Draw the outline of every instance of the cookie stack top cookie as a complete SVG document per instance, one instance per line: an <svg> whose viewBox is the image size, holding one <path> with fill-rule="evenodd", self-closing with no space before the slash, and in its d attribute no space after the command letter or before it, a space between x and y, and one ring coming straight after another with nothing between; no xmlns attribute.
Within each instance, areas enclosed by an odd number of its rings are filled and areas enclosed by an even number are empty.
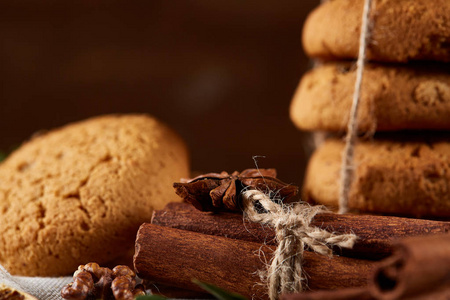
<svg viewBox="0 0 450 300"><path fill-rule="evenodd" d="M450 49L450 1L444 0L429 1L425 0L377 0L372 2L369 18L370 33L367 45L357 120L359 133L370 133L371 140L359 140L354 148L354 174L349 194L349 209L365 212L415 216L450 217L450 134ZM290 116L295 125L301 130L343 133L347 130L356 78L356 65L353 60L357 60L364 0L333 0L323 3L309 14L304 26L303 41L305 51L310 57L317 60L315 68L304 75L294 95L290 109ZM304 191L305 200L333 206L338 206L339 181L344 143L340 138L332 138L325 142L312 156L305 176Z"/></svg>
<svg viewBox="0 0 450 300"><path fill-rule="evenodd" d="M372 61L387 62L406 62L415 60L450 61L450 37L449 18L450 2L446 0L378 0L373 3L370 17L371 23L371 38L368 42L367 51L367 58ZM359 40L361 28L361 19L364 1L358 0L331 0L321 5L311 13L305 23L303 33L303 43L306 53L312 57L326 59L354 59L358 56Z"/></svg>

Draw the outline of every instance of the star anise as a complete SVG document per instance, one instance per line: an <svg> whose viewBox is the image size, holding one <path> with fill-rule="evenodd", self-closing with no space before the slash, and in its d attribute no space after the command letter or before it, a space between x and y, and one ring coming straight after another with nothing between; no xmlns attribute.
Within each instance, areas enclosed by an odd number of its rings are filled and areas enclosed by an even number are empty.
<svg viewBox="0 0 450 300"><path fill-rule="evenodd" d="M275 169L247 169L240 173L236 171L231 174L224 171L220 173L210 173L198 176L191 179L181 179L182 182L173 184L176 194L195 207L202 211L234 210L235 211L240 209L240 193L245 189L257 189L267 193L275 194L284 201L287 201L298 193L298 187L293 185L287 184L276 178L277 174Z"/></svg>

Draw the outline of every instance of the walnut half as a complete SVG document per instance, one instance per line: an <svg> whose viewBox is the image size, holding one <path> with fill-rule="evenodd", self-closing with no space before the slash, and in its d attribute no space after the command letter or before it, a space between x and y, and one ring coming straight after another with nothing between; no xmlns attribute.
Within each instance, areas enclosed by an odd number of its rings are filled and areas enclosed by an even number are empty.
<svg viewBox="0 0 450 300"><path fill-rule="evenodd" d="M143 285L136 285L135 272L126 266L116 266L113 270L101 267L96 263L87 263L89 264L79 266L73 277L73 282L65 286L61 291L61 295L64 299L71 300L92 300L96 299L111 300L132 300L141 295L145 295L145 289Z"/></svg>

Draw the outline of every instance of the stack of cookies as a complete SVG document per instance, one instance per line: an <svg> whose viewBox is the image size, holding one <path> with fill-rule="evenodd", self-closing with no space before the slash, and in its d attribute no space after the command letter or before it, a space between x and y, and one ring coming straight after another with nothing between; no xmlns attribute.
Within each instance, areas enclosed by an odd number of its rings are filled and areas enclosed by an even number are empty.
<svg viewBox="0 0 450 300"><path fill-rule="evenodd" d="M443 218L450 217L450 64L450 0L434 0L431 6L430 0L379 0L373 2L370 13L371 34L367 47L367 61L364 66L358 114L358 132L360 137L356 145L353 165L354 169L348 204L350 210L368 213L391 214L405 216ZM290 111L291 118L299 129L317 132L326 132L333 137L327 139L315 150L308 165L304 187L304 200L333 207L337 207L340 184L339 180L344 146L343 136L347 128L356 74L355 60L358 56L363 0L334 0L323 3L310 14L305 23L303 35L304 48L310 57L320 60L314 69L304 75L294 96Z"/></svg>

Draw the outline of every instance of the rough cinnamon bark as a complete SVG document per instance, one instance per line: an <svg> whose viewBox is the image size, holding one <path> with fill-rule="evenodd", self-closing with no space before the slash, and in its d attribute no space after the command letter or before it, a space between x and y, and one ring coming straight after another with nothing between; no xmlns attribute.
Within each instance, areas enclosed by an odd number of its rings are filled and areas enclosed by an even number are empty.
<svg viewBox="0 0 450 300"><path fill-rule="evenodd" d="M404 218L384 216L358 215L339 215L331 213L317 215L311 225L340 233L354 232L359 237L353 249L334 249L337 253L344 256L371 259L380 259L389 256L392 252L392 242L401 237L443 233L450 232L450 222L446 222ZM270 227L243 220L242 214L230 213L218 213L200 212L187 203L169 203L163 210L155 211L152 220L153 224L230 238L275 245L274 232Z"/></svg>
<svg viewBox="0 0 450 300"><path fill-rule="evenodd" d="M267 299L266 290L258 275L258 271L265 269L265 260L269 260L275 248L274 246L263 246L259 243L237 240L149 224L142 224L137 235L134 265L139 277L175 286L197 290L201 289L190 281L195 278L201 281L207 282L254 299ZM341 287L353 287L366 285L368 276L373 272L374 262L370 261L339 257L328 258L324 256L309 252L304 253L304 269L308 276L308 285L310 289L335 289Z"/></svg>

